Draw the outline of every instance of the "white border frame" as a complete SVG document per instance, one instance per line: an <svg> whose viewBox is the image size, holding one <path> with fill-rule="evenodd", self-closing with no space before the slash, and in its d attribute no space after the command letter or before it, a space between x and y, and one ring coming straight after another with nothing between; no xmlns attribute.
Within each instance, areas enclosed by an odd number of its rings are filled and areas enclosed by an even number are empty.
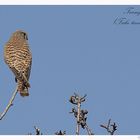
<svg viewBox="0 0 140 140"><path fill-rule="evenodd" d="M140 0L0 0L0 5L140 5ZM73 139L80 140L87 140L85 139L92 140L140 140L140 136L138 135L115 135L111 136L107 135L103 135L97 136L99 135L92 136L88 136L82 135L78 136L70 135L72 136L65 135L67 136L62 136L50 135L52 136L44 135L40 136L32 135L25 135L27 136L21 135L1 135L0 138L0 140L20 140L18 139L23 140L27 139L32 140L65 140L75 140Z"/></svg>
<svg viewBox="0 0 140 140"><path fill-rule="evenodd" d="M0 0L0 5L140 5L140 0Z"/></svg>
<svg viewBox="0 0 140 140"><path fill-rule="evenodd" d="M87 136L83 135L79 136L81 135L77 136L58 136L54 135L54 136L52 135L48 136L42 135L38 136L34 135L35 136L29 135L25 135L27 136L21 135L18 136L14 135L6 135L8 136L4 135L6 136L0 136L0 140L76 140L74 139L79 140L88 140L86 139L91 140L140 140L140 136L133 135L135 136L129 135L131 136L125 135L120 135L122 136L118 135L114 136L109 135L111 136L106 135L98 136L97 135L93 136Z"/></svg>

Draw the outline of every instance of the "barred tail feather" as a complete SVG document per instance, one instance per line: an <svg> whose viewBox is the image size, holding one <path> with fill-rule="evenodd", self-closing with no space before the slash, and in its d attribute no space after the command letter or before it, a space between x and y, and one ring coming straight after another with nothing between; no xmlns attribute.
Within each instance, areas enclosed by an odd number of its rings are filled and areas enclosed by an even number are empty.
<svg viewBox="0 0 140 140"><path fill-rule="evenodd" d="M23 98L25 96L29 96L28 88L24 88L21 92L20 90L20 94Z"/></svg>
<svg viewBox="0 0 140 140"><path fill-rule="evenodd" d="M24 86L26 85L22 83L24 82L18 80L17 82L18 84L18 91L22 97L27 96L29 96L28 87L29 86Z"/></svg>

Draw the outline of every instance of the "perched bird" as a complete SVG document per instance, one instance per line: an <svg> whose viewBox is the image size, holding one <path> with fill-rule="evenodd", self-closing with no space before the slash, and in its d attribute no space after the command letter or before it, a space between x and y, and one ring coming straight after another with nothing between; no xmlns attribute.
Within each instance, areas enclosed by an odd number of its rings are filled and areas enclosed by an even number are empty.
<svg viewBox="0 0 140 140"><path fill-rule="evenodd" d="M30 73L31 69L32 59L32 55L29 48L28 41L27 43L28 38L27 33L23 31L19 30L15 32L11 35L11 36L8 42L5 44L4 49L4 58L5 62L9 67L11 69L15 76L15 79L18 85L18 92L19 92L21 96L29 96L28 88L30 87L29 80Z"/></svg>

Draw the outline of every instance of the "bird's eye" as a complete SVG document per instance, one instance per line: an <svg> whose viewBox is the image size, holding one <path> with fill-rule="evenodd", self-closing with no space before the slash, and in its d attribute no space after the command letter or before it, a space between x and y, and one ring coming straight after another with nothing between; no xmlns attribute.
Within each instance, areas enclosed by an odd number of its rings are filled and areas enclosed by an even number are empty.
<svg viewBox="0 0 140 140"><path fill-rule="evenodd" d="M24 39L28 40L28 37L26 33L23 33L24 37Z"/></svg>

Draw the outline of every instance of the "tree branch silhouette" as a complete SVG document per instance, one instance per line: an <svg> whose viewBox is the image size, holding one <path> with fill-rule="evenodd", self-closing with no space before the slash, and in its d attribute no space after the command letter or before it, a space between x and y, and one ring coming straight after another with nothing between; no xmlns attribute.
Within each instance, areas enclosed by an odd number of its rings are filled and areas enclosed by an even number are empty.
<svg viewBox="0 0 140 140"><path fill-rule="evenodd" d="M77 106L77 110L76 108L72 108L72 111L69 113L73 113L75 118L76 118L76 123L77 121L76 126L76 135L79 135L80 133L80 126L84 129L86 128L88 135L93 135L93 133L92 133L90 128L88 126L86 122L87 118L86 116L88 113L88 111L86 110L81 109L81 102L82 104L85 100L85 97L88 95L83 95L85 96L81 97L77 94L75 92L73 97L72 95L69 100L71 103Z"/></svg>
<svg viewBox="0 0 140 140"><path fill-rule="evenodd" d="M110 132L110 135L114 135L114 133L117 129L117 126L115 122L112 124L111 123L111 118L110 120L109 118L108 123L107 125L101 125L103 124L100 125L101 127L106 129L109 134Z"/></svg>
<svg viewBox="0 0 140 140"><path fill-rule="evenodd" d="M13 104L13 102L15 98L18 91L18 86L16 86L15 92L14 90L12 97L10 98L12 99L10 99L8 104L3 112L3 113L0 114L0 120L2 120L10 108Z"/></svg>
<svg viewBox="0 0 140 140"><path fill-rule="evenodd" d="M55 135L66 135L66 131L61 131L61 130L57 132L55 132Z"/></svg>

